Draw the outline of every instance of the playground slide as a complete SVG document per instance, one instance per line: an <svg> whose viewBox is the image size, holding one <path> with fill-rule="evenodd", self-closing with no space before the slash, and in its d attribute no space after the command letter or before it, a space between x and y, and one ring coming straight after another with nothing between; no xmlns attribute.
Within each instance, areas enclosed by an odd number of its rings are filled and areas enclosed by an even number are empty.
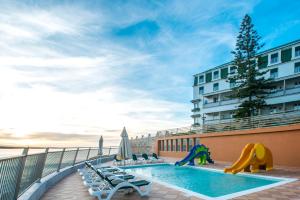
<svg viewBox="0 0 300 200"><path fill-rule="evenodd" d="M195 145L190 151L188 155L183 159L182 160L175 163L175 165L181 166L187 163L190 165L194 165L194 160L195 158L199 158L199 164L206 164L206 161L210 162L208 163L213 163L213 161L210 157L210 154L207 147L204 145Z"/></svg>
<svg viewBox="0 0 300 200"><path fill-rule="evenodd" d="M225 173L230 173L235 174L242 171L247 171L256 172L262 167L266 169L267 170L271 170L273 166L272 154L271 154L270 150L263 145L259 143L254 144L250 143L245 146L239 158L231 167L223 169Z"/></svg>
<svg viewBox="0 0 300 200"><path fill-rule="evenodd" d="M249 160L251 153L252 149L253 151L254 144L247 144L242 151L242 152L239 158L231 167L227 168L224 169L224 172L227 173L233 173L233 171L240 172L236 170L240 169L241 172L242 169L244 169L240 167L246 166L250 162Z"/></svg>

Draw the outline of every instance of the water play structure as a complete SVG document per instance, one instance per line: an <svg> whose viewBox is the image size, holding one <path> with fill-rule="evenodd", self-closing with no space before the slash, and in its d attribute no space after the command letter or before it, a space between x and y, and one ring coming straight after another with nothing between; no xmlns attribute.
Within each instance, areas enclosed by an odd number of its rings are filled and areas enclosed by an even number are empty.
<svg viewBox="0 0 300 200"><path fill-rule="evenodd" d="M248 143L244 148L239 158L231 167L223 169L225 173L230 173L235 174L242 171L254 173L259 171L261 169L268 171L272 169L273 169L273 160L271 151L261 143L257 143L253 144L254 143Z"/></svg>
<svg viewBox="0 0 300 200"><path fill-rule="evenodd" d="M213 163L215 162L211 159L209 150L206 146L202 144L197 144L199 145L196 145L192 148L187 156L180 161L177 161L175 164L175 165L180 166L185 165L187 162L189 166L190 165L195 165L194 160L194 159L199 158L198 164L200 165L204 165L207 163L205 162Z"/></svg>

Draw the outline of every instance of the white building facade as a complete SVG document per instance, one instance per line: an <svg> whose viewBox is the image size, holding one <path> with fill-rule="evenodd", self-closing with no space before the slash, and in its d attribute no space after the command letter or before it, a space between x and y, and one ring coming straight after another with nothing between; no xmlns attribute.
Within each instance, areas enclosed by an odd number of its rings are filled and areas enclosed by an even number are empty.
<svg viewBox="0 0 300 200"><path fill-rule="evenodd" d="M300 110L300 39L265 51L258 54L256 58L258 64L258 68L262 70L270 70L265 74L265 78L273 78L274 82L273 89L269 91L271 93L265 98L267 105L264 109L260 111L260 115L265 115L284 112ZM193 96L193 107L192 111L193 125L197 126L206 123L217 123L221 120L225 121L231 119L234 112L241 103L239 99L231 99L229 97L235 84L226 81L229 75L236 72L236 68L231 62L216 67L201 73L194 75Z"/></svg>

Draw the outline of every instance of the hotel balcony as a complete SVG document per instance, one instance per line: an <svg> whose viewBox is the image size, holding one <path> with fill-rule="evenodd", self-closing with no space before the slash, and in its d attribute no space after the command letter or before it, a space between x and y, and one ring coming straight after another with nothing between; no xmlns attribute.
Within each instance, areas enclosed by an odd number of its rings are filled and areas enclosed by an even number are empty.
<svg viewBox="0 0 300 200"><path fill-rule="evenodd" d="M232 99L228 100L223 100L221 101L208 103L203 105L204 108L208 108L218 106L233 104L239 103L241 101L238 99Z"/></svg>
<svg viewBox="0 0 300 200"><path fill-rule="evenodd" d="M191 115L192 118L196 118L201 117L201 114L195 114Z"/></svg>
<svg viewBox="0 0 300 200"><path fill-rule="evenodd" d="M267 104L282 103L284 102L295 101L297 97L298 99L298 95L300 95L300 86L294 86L296 87L285 88L287 89L282 89L270 92L266 98ZM228 105L237 104L241 102L241 100L237 99L232 99L228 100L223 100L215 102L211 102L204 104L203 103L203 108L208 108L221 106ZM295 98L287 99L286 98L282 99L282 97L288 96L293 95L292 97L296 96L295 97ZM274 97L279 97L281 98L276 98Z"/></svg>
<svg viewBox="0 0 300 200"><path fill-rule="evenodd" d="M195 112L200 112L200 108L194 108L190 111Z"/></svg>

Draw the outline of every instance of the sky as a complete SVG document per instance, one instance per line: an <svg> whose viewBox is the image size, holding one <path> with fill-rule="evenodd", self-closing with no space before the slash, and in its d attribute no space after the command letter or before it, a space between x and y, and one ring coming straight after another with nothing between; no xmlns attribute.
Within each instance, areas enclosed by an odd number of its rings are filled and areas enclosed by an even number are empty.
<svg viewBox="0 0 300 200"><path fill-rule="evenodd" d="M122 128L126 126L129 136L133 137L148 133L154 133L159 130L192 125L191 108L193 75L232 60L231 51L234 47L240 23L245 13L250 15L266 49L295 40L300 38L300 1L289 0L247 0L243 1L229 0L192 0L188 1L176 0L147 1L123 0L106 1L102 0L80 1L4 1L0 2L0 145L43 146L96 146L99 136L104 135L104 146L118 145Z"/></svg>

